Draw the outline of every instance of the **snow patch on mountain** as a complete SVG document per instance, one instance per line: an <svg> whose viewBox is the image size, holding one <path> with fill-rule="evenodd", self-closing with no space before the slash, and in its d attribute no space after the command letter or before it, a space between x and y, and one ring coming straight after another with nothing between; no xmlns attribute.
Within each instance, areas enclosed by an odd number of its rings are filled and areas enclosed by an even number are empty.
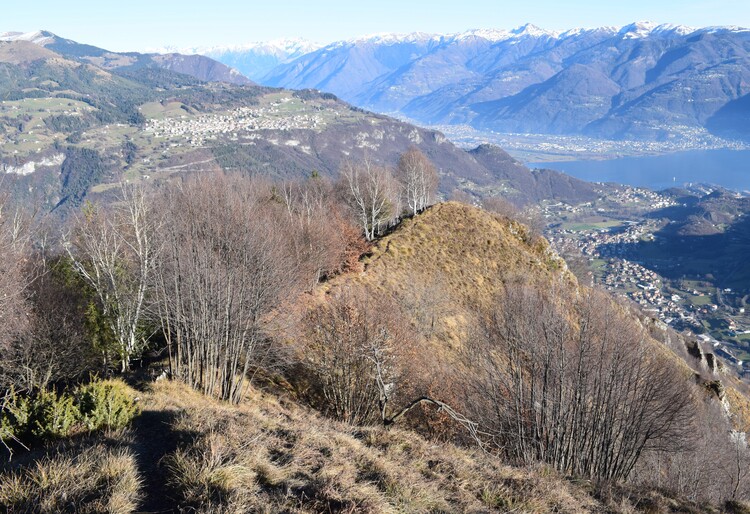
<svg viewBox="0 0 750 514"><path fill-rule="evenodd" d="M24 32L7 32L0 34L0 41L8 42L19 41L26 41L34 43L40 46L44 46L54 41L55 35L47 31L39 30L37 31L22 33Z"/></svg>
<svg viewBox="0 0 750 514"><path fill-rule="evenodd" d="M695 32L695 28L680 25L668 24L659 24L648 21L642 21L623 26L617 33L626 39L639 39L656 35L671 36L669 35L682 36Z"/></svg>
<svg viewBox="0 0 750 514"><path fill-rule="evenodd" d="M178 53L192 55L203 55L214 58L235 54L249 53L272 56L283 62L288 61L321 48L321 44L301 38L279 39L268 41L260 41L241 44L181 48L169 46L148 50L157 53Z"/></svg>

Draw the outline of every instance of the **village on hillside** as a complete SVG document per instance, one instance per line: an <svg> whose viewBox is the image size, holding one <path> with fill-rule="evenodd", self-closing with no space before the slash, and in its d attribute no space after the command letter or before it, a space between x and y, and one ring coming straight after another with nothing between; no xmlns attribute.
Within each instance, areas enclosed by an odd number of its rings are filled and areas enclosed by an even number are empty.
<svg viewBox="0 0 750 514"><path fill-rule="evenodd" d="M720 289L712 285L693 280L669 280L660 275L658 264L639 262L628 258L630 245L658 240L659 221L643 216L647 212L674 205L674 200L653 191L627 186L620 186L607 192L602 200L573 206L559 202L545 204L540 212L546 220L565 220L548 225L547 236L554 249L563 256L580 255L586 265L588 281L639 305L643 311L662 323L680 331L695 335L702 343L713 347L713 351L742 373L750 373L750 352L750 321L746 313L745 298L728 288ZM631 219L615 219L609 216L606 204L631 207Z"/></svg>

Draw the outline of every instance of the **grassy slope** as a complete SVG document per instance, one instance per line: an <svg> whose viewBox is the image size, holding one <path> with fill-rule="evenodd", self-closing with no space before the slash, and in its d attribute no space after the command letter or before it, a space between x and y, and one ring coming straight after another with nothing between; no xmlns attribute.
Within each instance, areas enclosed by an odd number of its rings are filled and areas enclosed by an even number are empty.
<svg viewBox="0 0 750 514"><path fill-rule="evenodd" d="M9 512L107 512L122 514L133 512L277 512L300 513L335 512L391 513L464 512L584 513L589 512L719 512L707 506L683 502L654 491L627 489L599 491L586 481L570 481L545 467L527 469L510 467L481 452L427 440L408 430L354 427L326 419L286 398L252 390L238 407L212 400L176 382L159 382L146 387L141 396L142 412L130 430L64 444L37 461L28 458L14 473L0 473L0 506Z"/></svg>
<svg viewBox="0 0 750 514"><path fill-rule="evenodd" d="M451 347L459 345L474 322L477 311L490 304L503 287L504 282L519 275L548 282L561 278L564 282L575 280L566 270L565 263L550 252L547 242L534 234L524 225L457 202L447 202L432 206L418 216L405 220L390 234L376 241L369 255L363 259L364 272L337 277L319 289L321 295L337 288L360 285L392 298L410 313L425 313L424 320L415 315L416 328L435 344Z"/></svg>
<svg viewBox="0 0 750 514"><path fill-rule="evenodd" d="M415 327L428 337L435 351L431 356L435 367L452 367L453 349L459 348L476 320L476 311L487 306L500 291L507 280L520 276L549 284L558 279L572 284L576 280L567 270L566 264L551 253L547 241L533 234L526 226L479 209L455 202L447 202L432 206L418 216L404 221L392 232L376 242L370 254L363 261L364 269L362 273L339 276L319 289L318 301L323 301L327 292L354 284L388 295L411 313L427 310L437 314L424 321L414 317ZM714 377L721 380L727 392L726 403L734 425L742 430L750 426L750 398L747 387L730 375ZM676 366L689 382L693 380L697 363L689 363L671 349L652 339L655 353L665 357ZM426 323L432 326L425 331Z"/></svg>
<svg viewBox="0 0 750 514"><path fill-rule="evenodd" d="M510 468L476 452L428 441L408 431L353 427L328 420L292 402L255 392L238 408L209 400L177 384L166 383L155 386L145 400L160 409L178 409L181 413L168 428L183 436L184 443L178 451L163 461L171 492L179 503L201 510L226 508L229 512L244 509L265 512L483 512L513 509L529 512L581 512L596 508L596 504L583 487L576 486L545 470L525 470Z"/></svg>

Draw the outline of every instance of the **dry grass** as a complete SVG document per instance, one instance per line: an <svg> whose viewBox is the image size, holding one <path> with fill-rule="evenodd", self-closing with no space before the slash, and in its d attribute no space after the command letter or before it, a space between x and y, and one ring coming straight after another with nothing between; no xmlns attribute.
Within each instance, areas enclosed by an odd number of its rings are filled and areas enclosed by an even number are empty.
<svg viewBox="0 0 750 514"><path fill-rule="evenodd" d="M416 513L439 512L576 512L597 511L596 503L584 489L575 486L546 469L524 470L503 466L495 458L450 445L433 443L411 432L397 429L357 428L327 420L302 407L253 392L253 397L238 407L232 407L204 398L187 406L172 427L175 432L195 434L186 444L165 459L164 464L172 492L181 506L203 512L405 512ZM186 395L192 396L183 386L173 383L155 386L152 400L163 405L176 398L176 404L182 404Z"/></svg>
<svg viewBox="0 0 750 514"><path fill-rule="evenodd" d="M139 501L141 488L134 457L128 450L121 448L111 449L97 443L75 454L67 453L51 457L44 457L24 469L0 475L0 504L8 513L104 513L119 514L134 512Z"/></svg>
<svg viewBox="0 0 750 514"><path fill-rule="evenodd" d="M678 502L654 491L620 488L604 491L595 489L590 483L569 481L547 467L515 468L504 465L494 456L444 443L436 443L407 430L357 427L331 421L289 400L252 390L238 407L207 398L177 382L159 382L142 395L143 412L169 413L161 437L177 440L177 447L160 460L157 471L148 475L154 483L142 485L134 453L112 443L118 440L134 449L151 434L126 432L80 441L57 453L51 451L17 470L0 475L0 511L14 512L129 513L141 508L142 491L161 496L179 512L223 513L266 512L310 513L327 512L375 513L498 512L538 513L629 512L714 512Z"/></svg>
<svg viewBox="0 0 750 514"><path fill-rule="evenodd" d="M563 264L549 253L547 241L533 234L528 227L507 218L479 209L455 202L448 202L432 206L418 216L406 220L391 234L379 240L372 250L372 255L365 259L366 273L359 279L377 287L386 288L390 291L405 293L412 288L414 283L431 283L441 275L448 294L462 305L472 307L490 302L495 298L507 276L519 272L527 276L550 277L560 272Z"/></svg>
<svg viewBox="0 0 750 514"><path fill-rule="evenodd" d="M476 324L477 313L483 311L494 301L508 279L520 276L550 284L556 276L572 283L574 277L566 271L564 263L552 253L546 240L533 234L529 228L516 221L456 202L447 202L432 206L417 216L405 220L390 234L378 240L363 261L366 271L338 276L318 289L318 300L334 289L356 285L391 299L414 318L415 328L431 342L436 354L443 354L447 349L460 347Z"/></svg>

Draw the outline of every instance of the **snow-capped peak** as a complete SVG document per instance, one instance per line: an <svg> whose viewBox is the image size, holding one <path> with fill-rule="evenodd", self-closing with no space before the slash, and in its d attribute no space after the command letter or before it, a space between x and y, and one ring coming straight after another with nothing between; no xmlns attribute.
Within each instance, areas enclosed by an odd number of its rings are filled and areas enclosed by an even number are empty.
<svg viewBox="0 0 750 514"><path fill-rule="evenodd" d="M10 42L13 41L26 41L34 43L41 46L44 46L54 41L55 35L50 32L42 30L30 32L25 33L21 32L7 32L0 34L0 41Z"/></svg>
<svg viewBox="0 0 750 514"><path fill-rule="evenodd" d="M301 38L294 38L292 39L279 39L267 41L262 41L231 45L225 45L201 47L188 47L184 48L172 46L161 47L147 50L150 52L157 53L170 53L193 54L204 55L214 57L234 53L240 53L251 52L266 55L271 55L281 59L292 58L314 51L323 45Z"/></svg>
<svg viewBox="0 0 750 514"><path fill-rule="evenodd" d="M460 41L472 38L481 38L492 42L496 42L527 37L558 37L558 32L545 30L531 24L527 24L511 30L499 29L474 29L456 33L433 33L415 32L406 34L386 33L377 33L333 43L329 46L335 47L340 46L347 46L365 43L390 45L400 43L415 43L431 41Z"/></svg>
<svg viewBox="0 0 750 514"><path fill-rule="evenodd" d="M733 25L731 26L709 26L699 30L709 33L730 32L750 32L750 29L748 28Z"/></svg>
<svg viewBox="0 0 750 514"><path fill-rule="evenodd" d="M545 30L538 27L532 24L528 23L510 31L512 34L518 37L528 36L529 37L538 37L536 38L547 36L552 37L556 37L560 34L558 32Z"/></svg>
<svg viewBox="0 0 750 514"><path fill-rule="evenodd" d="M695 32L694 28L679 25L669 24L659 24L648 21L642 21L623 26L617 33L627 39L634 39L647 37L653 35L676 35L680 36Z"/></svg>
<svg viewBox="0 0 750 514"><path fill-rule="evenodd" d="M487 41L496 42L506 40L514 36L511 32L501 29L473 29L453 35L452 39L459 41L475 37L487 40Z"/></svg>
<svg viewBox="0 0 750 514"><path fill-rule="evenodd" d="M420 32L414 32L406 34L390 33L376 33L354 38L339 42L339 44L347 44L351 45L365 43L390 45L391 44L424 42L436 38L436 34L431 34Z"/></svg>

